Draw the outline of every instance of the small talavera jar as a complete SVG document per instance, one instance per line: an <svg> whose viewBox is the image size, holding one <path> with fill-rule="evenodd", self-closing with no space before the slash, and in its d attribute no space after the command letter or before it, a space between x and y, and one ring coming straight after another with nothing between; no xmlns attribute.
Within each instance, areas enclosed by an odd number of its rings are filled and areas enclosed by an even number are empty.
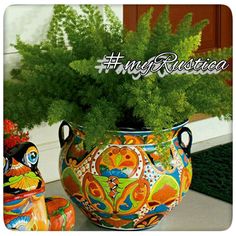
<svg viewBox="0 0 236 236"><path fill-rule="evenodd" d="M59 138L61 147L61 151L59 161L61 180L65 190L73 201L92 222L100 226L112 229L129 230L147 228L154 226L176 206L180 203L183 197L188 190L192 179L192 170L190 152L192 141L191 131L184 125L188 122L185 122L170 129L162 131L161 143L157 142L161 139L150 130L140 131L135 131L130 129L114 132L109 144L104 147L103 145L95 147L91 150L86 150L84 142L86 138L86 131L81 127L74 127L65 121L60 124L59 133ZM186 132L188 134L189 140L187 146L182 142L182 134ZM69 126L69 134L65 139L64 132L64 126Z"/></svg>
<svg viewBox="0 0 236 236"><path fill-rule="evenodd" d="M4 221L7 228L13 230L26 231L65 230L72 230L75 223L75 211L73 205L69 200L56 196L45 198L45 183L38 168L39 153L37 148L32 142L24 142L12 148L8 153L4 153Z"/></svg>

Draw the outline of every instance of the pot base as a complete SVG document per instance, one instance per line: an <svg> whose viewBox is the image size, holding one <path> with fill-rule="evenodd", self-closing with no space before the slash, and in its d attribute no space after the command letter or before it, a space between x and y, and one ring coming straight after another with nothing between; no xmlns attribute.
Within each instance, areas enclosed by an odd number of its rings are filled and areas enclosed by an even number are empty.
<svg viewBox="0 0 236 236"><path fill-rule="evenodd" d="M157 225L154 225L142 228L126 228L128 229L122 228L118 228L105 226L92 221L92 220L89 219L90 222L99 227L102 228L110 230L121 231L140 231L150 229L156 226Z"/></svg>

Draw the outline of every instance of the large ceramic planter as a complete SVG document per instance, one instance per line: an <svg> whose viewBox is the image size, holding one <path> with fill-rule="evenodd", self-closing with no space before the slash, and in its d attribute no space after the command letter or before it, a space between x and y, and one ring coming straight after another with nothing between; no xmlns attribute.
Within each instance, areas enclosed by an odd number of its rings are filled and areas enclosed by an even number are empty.
<svg viewBox="0 0 236 236"><path fill-rule="evenodd" d="M7 153L4 154L4 220L5 224L8 229L24 231L27 230L70 230L73 228L75 221L75 213L73 205L66 199L59 197L51 197L45 198L45 184L37 167L39 156L37 147L32 142L26 142L16 146Z"/></svg>
<svg viewBox="0 0 236 236"><path fill-rule="evenodd" d="M60 169L61 180L65 190L82 211L93 223L107 228L116 229L129 230L147 228L155 225L175 207L181 202L182 198L188 190L191 182L192 174L192 169L190 155L190 149L192 141L191 131L184 126L186 122L169 130L162 131L165 140L161 139L161 144L156 141L161 137L155 137L152 131L120 131L114 132L113 138L107 146L96 147L92 150L86 150L84 146L84 140L86 136L86 132L81 128L75 128L63 120L59 130L59 137L61 146L60 161L59 165ZM181 138L184 131L189 135L189 142L186 147ZM63 132L65 126L69 126L69 136L65 139Z"/></svg>

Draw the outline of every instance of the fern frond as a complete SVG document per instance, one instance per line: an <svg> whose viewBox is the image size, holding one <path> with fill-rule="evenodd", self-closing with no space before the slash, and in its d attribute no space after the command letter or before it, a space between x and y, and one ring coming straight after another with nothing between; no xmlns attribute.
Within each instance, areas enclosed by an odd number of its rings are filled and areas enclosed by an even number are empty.
<svg viewBox="0 0 236 236"><path fill-rule="evenodd" d="M150 43L148 49L146 53L146 58L149 58L158 54L162 52L170 50L169 45L170 47L170 41L172 32L171 31L172 27L169 18L169 8L167 5L159 16L157 21L153 28L150 39Z"/></svg>
<svg viewBox="0 0 236 236"><path fill-rule="evenodd" d="M214 49L204 53L199 53L194 56L197 58L206 58L204 59L208 58L212 60L216 60L218 61L223 60L227 60L231 58L232 58L232 47L226 48L226 47L224 48L220 48Z"/></svg>
<svg viewBox="0 0 236 236"><path fill-rule="evenodd" d="M207 19L205 19L197 23L192 27L190 31L190 35L194 36L195 35L200 34L198 33L202 32L203 29L209 24L209 20Z"/></svg>
<svg viewBox="0 0 236 236"><path fill-rule="evenodd" d="M187 37L189 38L184 38L179 44L175 46L173 50L178 56L178 61L182 61L183 60L187 61L192 55L193 57L194 52L199 48L201 41L201 33L198 34L198 35Z"/></svg>
<svg viewBox="0 0 236 236"><path fill-rule="evenodd" d="M139 22L138 20L137 30L136 32L128 31L124 40L123 52L125 56L127 60L133 59L131 60L139 60L144 61L147 48L148 47L151 34L150 29L150 21L152 14L153 10L151 7L148 12L140 17Z"/></svg>

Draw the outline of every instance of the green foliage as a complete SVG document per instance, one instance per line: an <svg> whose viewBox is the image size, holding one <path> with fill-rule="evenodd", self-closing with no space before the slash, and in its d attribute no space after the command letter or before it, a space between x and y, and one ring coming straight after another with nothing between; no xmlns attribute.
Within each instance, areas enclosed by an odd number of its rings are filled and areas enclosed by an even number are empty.
<svg viewBox="0 0 236 236"><path fill-rule="evenodd" d="M207 58L217 60L224 60L222 59L226 60L230 59L232 56L232 48L228 48L224 47L226 48L219 48L211 50L205 53L200 54L196 54L195 57Z"/></svg>
<svg viewBox="0 0 236 236"><path fill-rule="evenodd" d="M113 71L99 74L95 68L97 61L112 52L120 52L124 55L126 60L139 60L144 61L164 51L173 51L177 53L180 60L187 60L191 57L199 57L219 60L228 59L232 56L232 48L216 49L203 54L195 53L201 44L201 32L208 23L208 20L203 20L192 26L192 14L188 13L179 23L174 33L169 17L169 6L164 9L153 28L150 26L153 10L151 9L139 18L136 32L132 32L125 29L110 7L105 7L105 20L97 6L81 5L81 13L77 13L72 7L64 5L55 5L47 36L40 44L27 44L18 37L15 47L21 55L21 61L19 67L11 71L12 78L4 82L5 91L4 98L4 117L18 123L20 127L26 127L31 128L45 120L51 124L64 119L79 125L83 125L86 130L86 145L91 146L109 138L106 130L115 130L119 127L130 127L139 128L144 126L149 127L158 132L163 128L169 127L184 120L195 113L201 112L220 117L231 118L232 89L224 82L232 79L231 72L224 71L218 74L206 75L195 75L187 74L181 75L171 74L161 79L156 73L134 81L129 74L118 75Z"/></svg>
<svg viewBox="0 0 236 236"><path fill-rule="evenodd" d="M156 55L161 52L167 51L170 49L169 46L171 42L172 36L171 28L171 24L169 20L169 7L167 6L160 15L159 14L158 20L153 29L151 32L151 36L149 46L146 53L147 57L149 58Z"/></svg>
<svg viewBox="0 0 236 236"><path fill-rule="evenodd" d="M192 13L188 13L188 15L187 13L179 23L177 27L176 34L176 38L180 39L181 41L181 38L184 38L189 36L189 33L191 29L192 23Z"/></svg>
<svg viewBox="0 0 236 236"><path fill-rule="evenodd" d="M105 132L108 130L115 130L116 128L116 120L119 115L119 112L117 108L116 109L116 104L114 104L110 102L105 99L99 99L101 100L97 100L95 105L91 108L85 116L85 119L84 126L86 130L86 143L88 147L90 147L97 143L108 141L109 137L106 136L109 135Z"/></svg>
<svg viewBox="0 0 236 236"><path fill-rule="evenodd" d="M199 48L201 40L201 33L198 34L193 36L191 36L187 37L180 41L180 43L174 47L174 51L178 56L178 60L180 61L184 60L188 60L192 55L193 57L193 53Z"/></svg>
<svg viewBox="0 0 236 236"><path fill-rule="evenodd" d="M63 100L55 100L54 102L53 100L48 109L48 123L51 124L58 122L60 120L66 119L67 120L69 119L70 121L75 123L80 122L82 122L81 118L83 117L82 112L82 111L75 103ZM71 114L75 114L74 115L72 119Z"/></svg>
<svg viewBox="0 0 236 236"><path fill-rule="evenodd" d="M150 39L151 34L150 25L150 20L152 16L153 9L151 7L150 10L145 14L141 16L138 22L137 29L135 32L130 31L125 35L124 42L123 51L122 49L123 54L127 60L135 59L138 60L144 61L145 59L145 53L148 47Z"/></svg>

